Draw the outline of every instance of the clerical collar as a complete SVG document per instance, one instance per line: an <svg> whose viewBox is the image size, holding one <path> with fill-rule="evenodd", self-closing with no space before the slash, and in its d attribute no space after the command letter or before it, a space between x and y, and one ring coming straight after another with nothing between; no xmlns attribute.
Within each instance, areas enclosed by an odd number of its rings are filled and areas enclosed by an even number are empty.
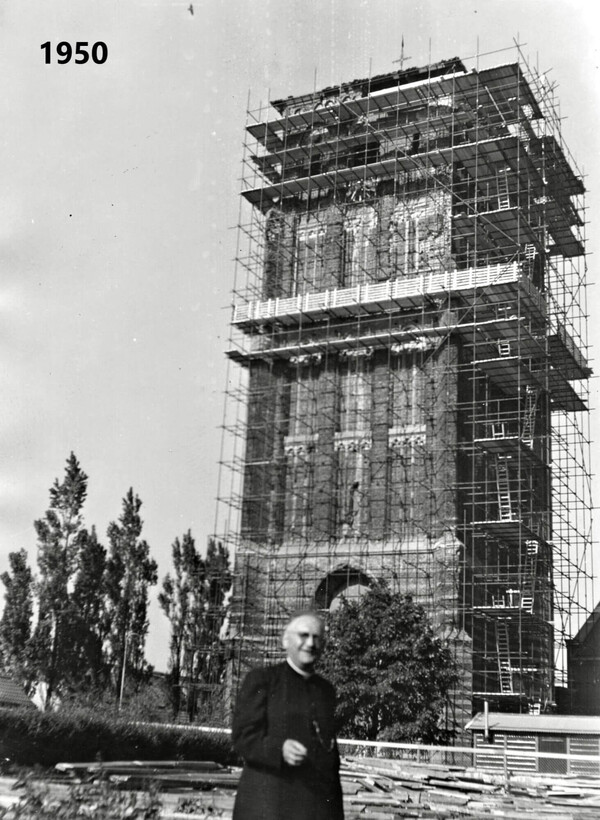
<svg viewBox="0 0 600 820"><path fill-rule="evenodd" d="M292 669L297 673L304 678L309 678L313 676L314 672L307 672L298 668L290 659L291 658L286 658L287 662Z"/></svg>

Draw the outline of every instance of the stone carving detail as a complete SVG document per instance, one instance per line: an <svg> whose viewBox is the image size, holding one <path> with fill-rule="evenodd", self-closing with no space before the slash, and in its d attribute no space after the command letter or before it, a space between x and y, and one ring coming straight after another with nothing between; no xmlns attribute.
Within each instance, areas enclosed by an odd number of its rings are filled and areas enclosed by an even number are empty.
<svg viewBox="0 0 600 820"><path fill-rule="evenodd" d="M409 445L425 445L426 437L425 425L404 425L406 426L391 428L389 432L389 447L394 450L400 450L404 449Z"/></svg>
<svg viewBox="0 0 600 820"><path fill-rule="evenodd" d="M304 436L289 436L285 438L284 445L284 450L287 457L294 457L305 456L314 451L318 436L316 435L311 436L308 435Z"/></svg>
<svg viewBox="0 0 600 820"><path fill-rule="evenodd" d="M346 200L350 202L360 202L366 200L371 200L375 194L377 189L377 179L371 179L369 180L362 180L350 183L346 187Z"/></svg>
<svg viewBox="0 0 600 820"><path fill-rule="evenodd" d="M278 208L271 208L267 214L266 220L265 233L266 243L272 243L277 242L281 235L285 222L284 214Z"/></svg>
<svg viewBox="0 0 600 820"><path fill-rule="evenodd" d="M299 354L291 356L289 360L291 364L303 366L317 365L321 364L322 358L322 353L319 352L315 353Z"/></svg>
<svg viewBox="0 0 600 820"><path fill-rule="evenodd" d="M344 433L336 433L334 445L335 452L364 452L370 450L372 445L372 441L370 436L365 434L355 433L350 434Z"/></svg>
<svg viewBox="0 0 600 820"><path fill-rule="evenodd" d="M286 112L288 116L316 111L324 108L330 110L337 109L340 104L351 100L360 99L363 95L361 89L346 89L338 95L327 97L322 96L317 99L313 97L295 103L297 104L288 106Z"/></svg>
<svg viewBox="0 0 600 820"><path fill-rule="evenodd" d="M354 359L363 358L367 359L372 356L374 351L372 347L364 347L358 348L348 348L340 351L340 358L356 358Z"/></svg>
<svg viewBox="0 0 600 820"><path fill-rule="evenodd" d="M393 354L400 355L405 353L423 351L432 349L438 344L438 339L422 336L411 339L404 342L399 342L392 345L390 349Z"/></svg>

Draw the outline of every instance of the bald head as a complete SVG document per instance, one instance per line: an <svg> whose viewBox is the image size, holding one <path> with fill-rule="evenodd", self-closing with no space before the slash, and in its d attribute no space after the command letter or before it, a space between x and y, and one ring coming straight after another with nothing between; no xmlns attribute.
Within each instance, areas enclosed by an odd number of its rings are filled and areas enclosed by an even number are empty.
<svg viewBox="0 0 600 820"><path fill-rule="evenodd" d="M324 643L324 624L320 616L310 610L293 614L285 628L282 642L288 658L294 666L304 672L313 672L315 664L321 654Z"/></svg>

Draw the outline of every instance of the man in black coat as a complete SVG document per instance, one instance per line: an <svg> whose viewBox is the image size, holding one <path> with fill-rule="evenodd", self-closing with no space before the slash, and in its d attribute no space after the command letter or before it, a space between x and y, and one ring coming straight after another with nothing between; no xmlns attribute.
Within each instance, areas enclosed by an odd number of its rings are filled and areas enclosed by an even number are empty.
<svg viewBox="0 0 600 820"><path fill-rule="evenodd" d="M282 642L288 656L282 664L250 671L242 684L233 719L232 736L234 747L245 763L238 790L232 820L343 820L342 794L339 778L339 758L334 729L335 693L332 685L313 671L323 648L325 627L319 616L306 610L292 617L285 628Z"/></svg>

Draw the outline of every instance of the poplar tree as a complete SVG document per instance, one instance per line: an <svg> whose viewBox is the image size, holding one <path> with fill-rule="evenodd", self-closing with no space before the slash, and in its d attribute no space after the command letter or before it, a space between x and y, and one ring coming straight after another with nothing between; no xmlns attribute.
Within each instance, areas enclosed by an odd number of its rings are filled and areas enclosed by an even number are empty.
<svg viewBox="0 0 600 820"><path fill-rule="evenodd" d="M223 666L223 647L219 634L226 615L225 597L231 586L228 552L222 545L209 538L205 560L200 554L189 530L181 540L177 537L172 545L173 577L169 574L164 578L162 591L159 596L159 602L171 624L170 657L168 678L170 686L173 711L175 717L184 705L190 721L194 719L197 712L201 689L207 690L220 682Z"/></svg>
<svg viewBox="0 0 600 820"><path fill-rule="evenodd" d="M122 502L122 513L117 522L110 522L107 533L110 546L106 569L106 593L107 597L106 626L110 663L117 692L126 676L131 675L139 683L148 671L144 656L149 623L148 618L148 603L149 587L157 583L157 564L150 556L149 544L141 537L143 522L139 513L142 503L131 487Z"/></svg>
<svg viewBox="0 0 600 820"><path fill-rule="evenodd" d="M71 600L73 617L71 630L72 664L79 685L95 688L103 684L107 671L107 666L104 656L104 644L106 637L106 549L99 543L94 526L90 532L86 531L81 540L78 563Z"/></svg>
<svg viewBox="0 0 600 820"><path fill-rule="evenodd" d="M202 674L207 683L215 685L221 681L224 667L224 649L221 634L228 613L228 594L231 589L232 583L228 551L221 542L209 538L207 547L206 562L206 577L207 595L205 627L205 644L207 651L202 655L203 665Z"/></svg>
<svg viewBox="0 0 600 820"><path fill-rule="evenodd" d="M194 540L189 529L180 541L178 536L172 545L173 578L170 573L164 578L162 590L158 597L159 603L170 622L171 628L168 680L174 717L180 712L182 697L182 679L185 670L191 627L190 615L194 607L193 599L197 588L197 580L203 572L203 564L202 559L196 548Z"/></svg>
<svg viewBox="0 0 600 820"><path fill-rule="evenodd" d="M28 565L26 550L9 553L9 571L1 574L0 578L5 588L5 604L0 623L0 651L3 670L22 683L28 692L31 692L32 674L30 660L30 644L32 632L33 606L33 573Z"/></svg>
<svg viewBox="0 0 600 820"><path fill-rule="evenodd" d="M79 551L87 536L83 525L82 508L86 498L88 478L72 451L67 459L64 480L56 479L50 490L50 505L43 518L35 521L34 526L37 534L39 579L37 586L38 606L39 610L36 628L31 642L32 656L37 682L45 685L44 706L50 705L55 695L59 695L72 675L72 604L71 594L74 577L77 570Z"/></svg>

